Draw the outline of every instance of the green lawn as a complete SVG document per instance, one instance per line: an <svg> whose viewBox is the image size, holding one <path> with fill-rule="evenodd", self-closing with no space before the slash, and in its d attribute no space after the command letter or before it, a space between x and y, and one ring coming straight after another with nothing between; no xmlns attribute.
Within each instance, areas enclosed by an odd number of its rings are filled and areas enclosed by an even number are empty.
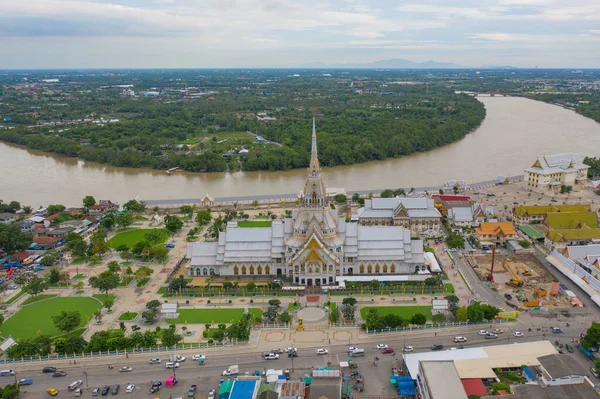
<svg viewBox="0 0 600 399"><path fill-rule="evenodd" d="M5 302L6 305L11 304L16 301L23 295L26 293L24 289L21 289L18 293L14 295L9 299Z"/></svg>
<svg viewBox="0 0 600 399"><path fill-rule="evenodd" d="M106 298L106 294L102 293L100 294L93 294L92 297L98 299L101 303L102 301L102 306L105 302ZM110 294L108 296L114 300L116 297L116 295Z"/></svg>
<svg viewBox="0 0 600 399"><path fill-rule="evenodd" d="M272 225L272 221L268 220L256 220L252 221L238 221L238 227L243 228L254 228L258 227L262 228L267 227L271 227Z"/></svg>
<svg viewBox="0 0 600 399"><path fill-rule="evenodd" d="M449 294L454 293L454 288L452 283L446 283L444 284L445 288L445 293Z"/></svg>
<svg viewBox="0 0 600 399"><path fill-rule="evenodd" d="M131 248L135 244L141 241L146 240L145 235L149 232L153 230L158 230L161 234L161 239L160 243L164 243L171 235L167 230L163 229L136 229L123 232L116 235L109 241L109 245L113 248L117 248L121 245L125 245Z"/></svg>
<svg viewBox="0 0 600 399"><path fill-rule="evenodd" d="M380 316L383 316L387 314L394 314L400 316L404 319L410 319L413 315L417 313L421 313L426 316L428 320L431 320L431 306L372 306L367 307L362 307L360 312L363 319L365 318L368 310L372 308L377 309Z"/></svg>
<svg viewBox="0 0 600 399"><path fill-rule="evenodd" d="M11 336L16 339L30 338L38 335L38 333L53 336L61 335L63 333L54 327L51 317L59 314L62 311L80 310L82 317L80 327L84 327L92 317L93 313L101 307L100 302L88 297L61 297L50 300L35 303L20 310L4 322L0 327L0 334L4 337Z"/></svg>
<svg viewBox="0 0 600 399"><path fill-rule="evenodd" d="M147 284L150 279L149 277L138 281L137 283L137 287L143 287Z"/></svg>
<svg viewBox="0 0 600 399"><path fill-rule="evenodd" d="M88 258L86 257L77 257L79 258L74 258L71 263L71 264L75 265L79 265L85 263Z"/></svg>
<svg viewBox="0 0 600 399"><path fill-rule="evenodd" d="M56 297L59 295L55 294L43 294L32 297L31 297L24 301L21 305L27 305L33 303L50 298Z"/></svg>
<svg viewBox="0 0 600 399"><path fill-rule="evenodd" d="M214 309L179 309L178 311L180 315L177 319L168 319L165 321L169 324L185 324L186 322L189 324L223 323L228 323L237 322L243 313L245 309L237 308L216 308ZM262 315L262 310L255 308L249 308L249 312L254 316L258 315Z"/></svg>
<svg viewBox="0 0 600 399"><path fill-rule="evenodd" d="M130 321L134 319L137 315L139 313L135 312L127 312L123 313L119 316L118 320L123 321Z"/></svg>
<svg viewBox="0 0 600 399"><path fill-rule="evenodd" d="M300 308L301 304L298 302L290 302L288 305L288 311L291 311L295 309Z"/></svg>
<svg viewBox="0 0 600 399"><path fill-rule="evenodd" d="M126 279L121 279L119 283L118 284L119 287L125 287L129 285L133 280L133 278L128 278Z"/></svg>
<svg viewBox="0 0 600 399"><path fill-rule="evenodd" d="M87 275L80 273L72 277L72 279L84 279L88 276Z"/></svg>

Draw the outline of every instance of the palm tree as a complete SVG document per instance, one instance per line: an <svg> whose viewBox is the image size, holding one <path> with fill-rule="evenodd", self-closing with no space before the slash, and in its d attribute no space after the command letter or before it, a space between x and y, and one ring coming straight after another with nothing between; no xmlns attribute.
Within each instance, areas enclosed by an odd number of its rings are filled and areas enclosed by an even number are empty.
<svg viewBox="0 0 600 399"><path fill-rule="evenodd" d="M102 314L101 310L96 310L98 311L94 312L93 316L96 320L98 324L99 323L102 321Z"/></svg>
<svg viewBox="0 0 600 399"><path fill-rule="evenodd" d="M59 283L63 284L67 284L69 282L70 278L70 276L69 272L65 271L59 273Z"/></svg>

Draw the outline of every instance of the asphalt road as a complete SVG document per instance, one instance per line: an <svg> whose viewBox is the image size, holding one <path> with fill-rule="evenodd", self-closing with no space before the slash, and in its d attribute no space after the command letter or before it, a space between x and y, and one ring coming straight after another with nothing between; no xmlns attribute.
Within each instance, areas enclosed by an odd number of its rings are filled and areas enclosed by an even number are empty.
<svg viewBox="0 0 600 399"><path fill-rule="evenodd" d="M158 357L164 361L160 364L149 364L148 359L157 355L133 355L113 364L114 368L110 370L107 365L107 359L95 359L75 364L48 364L40 362L16 366L17 378L32 378L34 382L31 386L24 387L21 398L32 398L49 397L45 392L48 388L53 387L59 390L58 398L74 396L66 388L71 382L81 379L85 384L84 367L87 367L89 387L82 397L91 397L91 388L120 383L121 390L117 397L143 398L152 397L162 398L185 396L190 384L198 384L197 398L205 398L210 388L217 389L220 375L229 365L239 364L241 373L268 368L293 370L293 378L299 378L310 371L311 367L324 366L330 361L335 365L348 359L346 351L348 345L336 345L328 348L331 354L323 356L316 355L314 347L299 347L299 357L292 360L284 355L278 360L264 361L261 353L249 348L245 352L243 347L203 353L207 356L206 364L202 367L190 359L195 352L181 353L188 358L175 373L180 382L176 388L163 387L159 393L154 395L148 394L152 380L164 380L174 372L165 368L166 354ZM394 393L388 381L389 372L381 372L392 367L402 367L401 348L405 345L412 345L416 352L429 351L432 344L443 344L447 349L458 346L453 341L454 336L465 336L468 341L462 344L466 347L472 347L534 341L546 338L553 341L557 339L566 344L572 339L579 336L584 327L583 322L571 322L572 326L568 328L562 322L560 326L565 331L561 334L553 334L549 332L548 321L543 319L531 319L546 331L533 327L533 331L521 330L525 336L521 338L511 336L516 327L501 325L505 332L496 339L488 340L478 334L479 328L470 327L453 329L437 332L414 332L403 334L373 336L358 344L351 344L365 349L367 356L354 359L365 377L366 384L365 395L390 395ZM67 377L54 378L49 374L44 374L40 371L44 365L52 365L67 372ZM397 350L395 355L381 355L375 347L376 343L384 343ZM133 383L137 386L132 394L125 393L125 388L128 383ZM119 372L117 368L124 365L132 367L134 371L123 373ZM13 382L13 377L2 377L0 384L5 385ZM374 368L371 362L376 354L380 359L378 367Z"/></svg>

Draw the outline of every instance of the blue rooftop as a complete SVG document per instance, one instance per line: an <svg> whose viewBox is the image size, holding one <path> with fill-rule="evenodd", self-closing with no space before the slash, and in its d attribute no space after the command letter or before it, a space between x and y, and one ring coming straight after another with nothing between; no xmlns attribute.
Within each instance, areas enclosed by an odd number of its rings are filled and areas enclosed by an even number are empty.
<svg viewBox="0 0 600 399"><path fill-rule="evenodd" d="M233 388L229 397L229 399L252 399L254 390L257 383L257 381L253 380L236 380L234 383Z"/></svg>

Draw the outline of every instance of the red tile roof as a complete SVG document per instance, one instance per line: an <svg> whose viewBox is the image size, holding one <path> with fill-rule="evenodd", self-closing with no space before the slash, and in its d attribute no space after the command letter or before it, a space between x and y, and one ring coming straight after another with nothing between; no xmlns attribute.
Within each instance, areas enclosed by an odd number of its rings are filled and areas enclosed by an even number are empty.
<svg viewBox="0 0 600 399"><path fill-rule="evenodd" d="M52 221L60 216L60 213L57 213L53 214L45 218L46 220L51 221Z"/></svg>
<svg viewBox="0 0 600 399"><path fill-rule="evenodd" d="M461 381L466 392L467 396L484 396L489 395L487 391L484 384L481 379L462 379Z"/></svg>
<svg viewBox="0 0 600 399"><path fill-rule="evenodd" d="M17 252L12 255L17 261L21 262L30 256L29 253L28 253L24 251L19 251L21 252Z"/></svg>
<svg viewBox="0 0 600 399"><path fill-rule="evenodd" d="M53 244L59 241L60 239L58 238L42 236L35 236L32 241L39 244Z"/></svg>
<svg viewBox="0 0 600 399"><path fill-rule="evenodd" d="M470 196L462 195L445 195L435 194L431 196L433 197L431 198L441 201L469 201L471 197Z"/></svg>

